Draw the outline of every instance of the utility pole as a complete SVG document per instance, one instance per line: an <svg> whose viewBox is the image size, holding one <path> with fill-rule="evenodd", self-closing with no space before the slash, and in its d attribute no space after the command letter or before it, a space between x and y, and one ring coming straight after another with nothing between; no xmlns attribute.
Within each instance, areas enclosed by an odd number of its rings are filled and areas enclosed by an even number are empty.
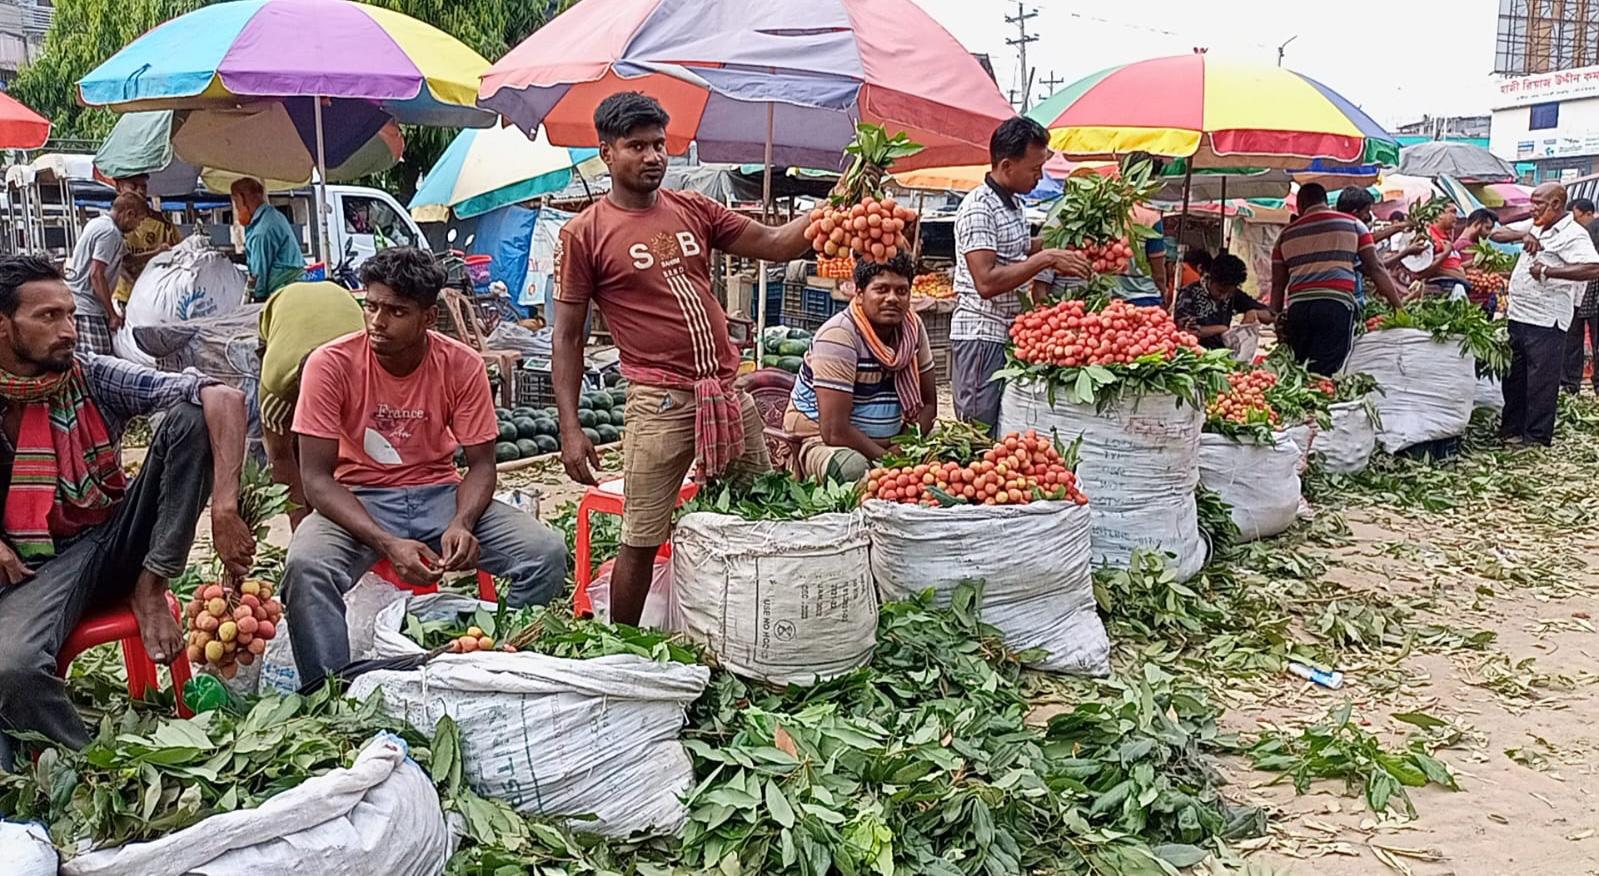
<svg viewBox="0 0 1599 876"><path fill-rule="evenodd" d="M1041 84L1047 89L1044 96L1041 100L1053 95L1060 85L1066 81L1057 76L1054 70L1051 70L1049 76L1041 80Z"/></svg>
<svg viewBox="0 0 1599 876"><path fill-rule="evenodd" d="M1282 68L1287 46L1297 39L1297 33L1279 45L1277 52L1277 66Z"/></svg>
<svg viewBox="0 0 1599 876"><path fill-rule="evenodd" d="M1017 48L1021 66L1020 79L1025 83L1021 93L1021 111L1026 112L1030 107L1032 71L1027 62L1027 45L1038 40L1037 36L1029 32L1027 22L1038 15L1037 11L1027 11L1023 0L1016 0L1016 16L1006 16L1005 21L1018 27L1018 38L1006 39L1006 44Z"/></svg>

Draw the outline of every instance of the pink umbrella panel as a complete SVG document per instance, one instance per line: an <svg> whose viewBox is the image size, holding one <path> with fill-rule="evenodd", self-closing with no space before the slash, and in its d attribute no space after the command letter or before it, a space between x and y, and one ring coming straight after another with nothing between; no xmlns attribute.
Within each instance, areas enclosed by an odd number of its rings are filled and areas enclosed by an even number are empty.
<svg viewBox="0 0 1599 876"><path fill-rule="evenodd" d="M803 5L780 0L617 0L577 5L512 50L483 77L478 101L531 133L542 125L554 145L596 146L592 112L605 97L622 90L640 90L658 99L671 116L668 149L681 154L694 141L703 160L751 163L765 160L769 118L773 164L833 168L859 121L881 124L891 132L904 131L925 150L895 166L901 170L987 162L987 145L994 128L1015 114L979 63L960 43L910 0L826 0Z"/></svg>

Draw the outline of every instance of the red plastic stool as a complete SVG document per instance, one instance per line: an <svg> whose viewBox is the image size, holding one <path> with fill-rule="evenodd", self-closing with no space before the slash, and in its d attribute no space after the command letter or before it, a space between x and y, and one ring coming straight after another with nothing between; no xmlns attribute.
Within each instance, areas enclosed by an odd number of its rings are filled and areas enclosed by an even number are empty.
<svg viewBox="0 0 1599 876"><path fill-rule="evenodd" d="M587 489L577 508L575 548L575 591L573 600L574 614L579 617L590 617L593 613L588 590L593 578L590 513L598 513L622 516L624 508L623 479L617 478ZM679 489L676 505L680 506L697 494L700 485L686 479ZM670 542L665 542L657 553L658 558L670 557Z"/></svg>
<svg viewBox="0 0 1599 876"><path fill-rule="evenodd" d="M143 646L136 617L125 605L84 617L69 636L58 654L57 673L64 678L72 661L83 652L99 645L120 642L127 675L130 699L141 699L148 688L159 686L156 667ZM191 676L191 668L186 655L181 653L170 667L178 715L186 718L194 715L184 702L183 688ZM173 615L181 622L183 617L177 600L168 592L166 598Z"/></svg>
<svg viewBox="0 0 1599 876"><path fill-rule="evenodd" d="M371 572L395 587L407 590L417 595L424 595L438 592L439 584L416 585L406 582L385 558L371 568ZM492 574L479 569L476 574L480 601L498 602L497 589Z"/></svg>

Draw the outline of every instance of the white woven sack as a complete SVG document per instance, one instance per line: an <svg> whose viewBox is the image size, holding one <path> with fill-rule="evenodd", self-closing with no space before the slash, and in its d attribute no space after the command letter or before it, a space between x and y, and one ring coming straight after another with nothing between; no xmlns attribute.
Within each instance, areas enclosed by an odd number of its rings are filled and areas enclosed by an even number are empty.
<svg viewBox="0 0 1599 876"><path fill-rule="evenodd" d="M673 531L672 588L677 613L672 627L706 644L728 671L771 683L809 685L841 675L869 662L876 641L877 599L870 577L868 536L860 513L833 513L795 521L749 521L733 516L702 512L685 515Z"/></svg>
<svg viewBox="0 0 1599 876"><path fill-rule="evenodd" d="M1425 330L1402 328L1367 333L1356 340L1344 370L1349 373L1366 372L1374 377L1383 391L1373 400L1380 417L1379 444L1391 454L1421 443L1464 435L1469 424L1477 390L1475 359L1457 338L1440 342Z"/></svg>
<svg viewBox="0 0 1599 876"><path fill-rule="evenodd" d="M863 508L872 539L871 566L878 592L884 601L904 600L932 587L938 605L947 605L958 584L980 578L985 582L979 613L983 621L999 629L1012 650L1042 649L1050 653L1032 666L1054 672L1100 675L1109 673L1109 643L1093 595L1090 541L1090 513L1086 507L1067 502L1044 501L1018 506L961 506L935 509L872 499Z"/></svg>
<svg viewBox="0 0 1599 876"><path fill-rule="evenodd" d="M428 735L445 714L460 726L464 777L473 790L486 797L503 800L522 812L571 819L573 829L614 837L650 832L675 833L687 817L681 798L693 787L692 765L679 740L687 706L701 695L710 678L706 666L656 662L626 654L574 661L539 654L492 652L440 655L415 671L382 670L359 675L349 690L357 700L381 690L385 710ZM407 612L429 621L494 605L457 594L436 593L391 603L377 617L373 654L378 658L423 653L422 647L400 633Z"/></svg>
<svg viewBox="0 0 1599 876"><path fill-rule="evenodd" d="M1316 434L1313 448L1326 471L1333 474L1354 474L1366 470L1377 443L1377 429L1364 400L1334 404L1330 407L1331 427Z"/></svg>
<svg viewBox="0 0 1599 876"><path fill-rule="evenodd" d="M1181 581L1197 573L1206 560L1206 547L1198 529L1194 492L1198 482L1197 453L1204 413L1168 394L1151 394L1110 404L1101 412L1091 405L1050 403L1044 386L1031 382L1007 381L1001 402L1000 433L1036 430L1068 444L1082 436L1078 474L1080 488L1087 494L1092 517L1093 563L1126 567L1136 549L1172 555L1170 566Z"/></svg>
<svg viewBox="0 0 1599 876"><path fill-rule="evenodd" d="M338 769L277 794L256 808L217 814L160 839L92 852L62 864L61 876L189 876L284 876L390 874L397 876L434 876L442 872L451 853L451 836L433 782L407 754L405 742L390 734L378 734L362 749L349 769Z"/></svg>
<svg viewBox="0 0 1599 876"><path fill-rule="evenodd" d="M155 359L143 351L135 341L133 329L228 314L242 306L246 287L245 277L220 250L213 248L204 236L190 236L170 250L152 258L131 290L125 313L124 329L112 338L117 355L155 368Z"/></svg>
<svg viewBox="0 0 1599 876"><path fill-rule="evenodd" d="M1222 435L1206 433L1202 438L1199 453L1200 482L1207 488L1219 494L1231 507L1231 518L1240 530L1239 540L1246 542L1280 534L1294 523L1300 505L1301 483L1298 471L1301 456L1299 449L1285 433L1276 433L1274 442L1266 445L1237 441Z"/></svg>
<svg viewBox="0 0 1599 876"><path fill-rule="evenodd" d="M1499 378L1491 377L1479 377L1476 384L1476 390L1474 398L1474 406L1495 411L1502 411L1504 406L1503 384Z"/></svg>

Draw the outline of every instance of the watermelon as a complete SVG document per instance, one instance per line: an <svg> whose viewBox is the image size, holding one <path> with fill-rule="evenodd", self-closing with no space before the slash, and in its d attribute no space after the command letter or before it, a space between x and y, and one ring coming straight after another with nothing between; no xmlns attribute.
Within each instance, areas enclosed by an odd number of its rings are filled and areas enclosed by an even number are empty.
<svg viewBox="0 0 1599 876"><path fill-rule="evenodd" d="M778 355L785 357L802 357L809 351L809 344L806 342L790 340L782 342L779 346Z"/></svg>
<svg viewBox="0 0 1599 876"><path fill-rule="evenodd" d="M526 458L538 455L542 452L536 442L533 439L524 438L517 440L516 444L521 458Z"/></svg>
<svg viewBox="0 0 1599 876"><path fill-rule="evenodd" d="M540 453L550 453L557 452L560 446L557 438L552 435L540 434L533 439Z"/></svg>
<svg viewBox="0 0 1599 876"><path fill-rule="evenodd" d="M500 421L498 428L498 440L502 442L514 442L518 436L518 431L516 427L512 422Z"/></svg>
<svg viewBox="0 0 1599 876"><path fill-rule="evenodd" d="M791 328L788 332L788 340L793 341L800 341L808 343L813 336L811 332L807 330L798 328Z"/></svg>
<svg viewBox="0 0 1599 876"><path fill-rule="evenodd" d="M774 364L779 368L788 372L798 374L803 364L803 358L796 356L785 356L776 360Z"/></svg>
<svg viewBox="0 0 1599 876"><path fill-rule="evenodd" d="M557 420L547 417L540 417L534 420L536 431L536 435L558 436L559 432Z"/></svg>
<svg viewBox="0 0 1599 876"><path fill-rule="evenodd" d="M497 420L504 421L512 418L512 413L509 409L496 407L495 410L495 415Z"/></svg>
<svg viewBox="0 0 1599 876"><path fill-rule="evenodd" d="M612 370L604 373L603 380L604 384L608 387L616 386L621 380L621 376L619 371Z"/></svg>
<svg viewBox="0 0 1599 876"><path fill-rule="evenodd" d="M620 432L614 427L607 424L597 426L595 430L599 436L600 440L599 443L606 444L613 443L620 440Z"/></svg>
<svg viewBox="0 0 1599 876"><path fill-rule="evenodd" d="M542 408L541 416L553 420L558 420L558 409L553 406Z"/></svg>
<svg viewBox="0 0 1599 876"><path fill-rule="evenodd" d="M625 423L624 411L619 408L611 410L610 415L611 426L622 427Z"/></svg>
<svg viewBox="0 0 1599 876"><path fill-rule="evenodd" d="M594 424L596 428L600 426L607 426L611 424L611 418L609 410L593 410Z"/></svg>
<svg viewBox="0 0 1599 876"><path fill-rule="evenodd" d="M609 391L598 391L591 394L591 399L590 408L594 410L609 410L613 403Z"/></svg>
<svg viewBox="0 0 1599 876"><path fill-rule="evenodd" d="M515 427L518 439L532 439L538 432L537 421L531 417L517 417L512 422Z"/></svg>
<svg viewBox="0 0 1599 876"><path fill-rule="evenodd" d="M585 427L582 431L592 444L596 445L601 444L600 435L596 429Z"/></svg>
<svg viewBox="0 0 1599 876"><path fill-rule="evenodd" d="M502 441L495 444L495 458L497 463L501 463L514 461L520 458L520 451L516 443Z"/></svg>
<svg viewBox="0 0 1599 876"><path fill-rule="evenodd" d="M774 336L765 339L764 344L765 352L769 355L778 355L783 344L787 342L786 339Z"/></svg>
<svg viewBox="0 0 1599 876"><path fill-rule="evenodd" d="M613 389L609 392L611 400L613 413L619 410L626 402L626 389Z"/></svg>
<svg viewBox="0 0 1599 876"><path fill-rule="evenodd" d="M536 410L530 407L524 406L519 406L512 411L512 419L523 417L532 417L536 415Z"/></svg>
<svg viewBox="0 0 1599 876"><path fill-rule="evenodd" d="M578 412L578 419L580 427L589 428L594 427L597 423L594 411L586 409L580 409Z"/></svg>

